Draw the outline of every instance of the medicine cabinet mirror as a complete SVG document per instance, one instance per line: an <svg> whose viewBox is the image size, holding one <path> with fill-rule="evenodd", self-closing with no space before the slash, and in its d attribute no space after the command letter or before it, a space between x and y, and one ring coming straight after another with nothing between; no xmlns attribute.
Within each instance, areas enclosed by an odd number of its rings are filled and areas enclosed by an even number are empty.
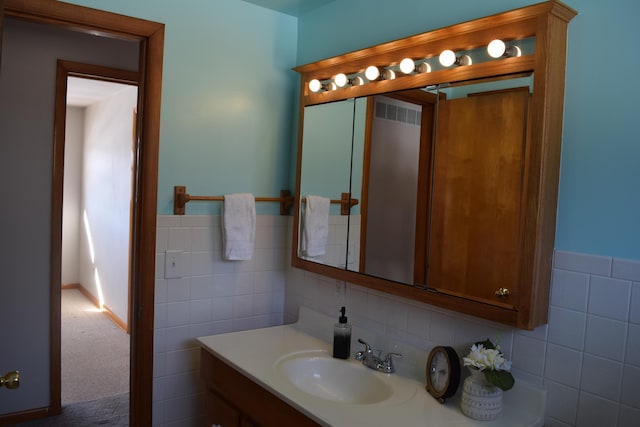
<svg viewBox="0 0 640 427"><path fill-rule="evenodd" d="M292 265L325 276L526 329L546 323L554 237L561 134L567 24L576 13L558 1L550 1L372 47L295 68L301 74L301 104ZM307 256L300 246L304 229L305 196L318 195L339 200L330 209L329 232L326 247L322 255ZM487 45L496 38L518 48L517 55L494 58L487 54ZM438 56L445 48L472 58L472 63L460 62L447 68L439 63ZM405 74L397 68L402 58L412 58L417 69ZM387 78L367 79L362 71L372 64ZM336 74L345 73L349 82L343 87L335 86ZM321 85L313 91L308 84L314 79ZM388 69L396 73L395 79L389 76Z"/></svg>

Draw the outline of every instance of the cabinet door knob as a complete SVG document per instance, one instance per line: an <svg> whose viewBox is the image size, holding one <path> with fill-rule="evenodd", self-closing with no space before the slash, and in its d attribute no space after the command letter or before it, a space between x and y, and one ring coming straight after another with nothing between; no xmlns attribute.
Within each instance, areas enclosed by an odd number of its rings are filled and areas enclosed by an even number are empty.
<svg viewBox="0 0 640 427"><path fill-rule="evenodd" d="M11 371L5 375L0 377L0 388L4 386L9 389L15 389L19 387L20 383L20 376L19 371Z"/></svg>
<svg viewBox="0 0 640 427"><path fill-rule="evenodd" d="M508 297L510 294L510 292L508 288L499 288L496 292L495 290L495 295L498 297Z"/></svg>

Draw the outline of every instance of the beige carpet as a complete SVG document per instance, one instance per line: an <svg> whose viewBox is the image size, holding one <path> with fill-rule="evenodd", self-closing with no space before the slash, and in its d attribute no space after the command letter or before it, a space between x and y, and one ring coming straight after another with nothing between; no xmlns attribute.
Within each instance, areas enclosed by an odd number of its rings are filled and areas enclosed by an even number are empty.
<svg viewBox="0 0 640 427"><path fill-rule="evenodd" d="M102 313L77 289L67 289L62 291L62 325L61 330L62 346L62 389L61 394L63 406L71 403L94 400L109 396L121 395L129 392L129 363L130 337Z"/></svg>

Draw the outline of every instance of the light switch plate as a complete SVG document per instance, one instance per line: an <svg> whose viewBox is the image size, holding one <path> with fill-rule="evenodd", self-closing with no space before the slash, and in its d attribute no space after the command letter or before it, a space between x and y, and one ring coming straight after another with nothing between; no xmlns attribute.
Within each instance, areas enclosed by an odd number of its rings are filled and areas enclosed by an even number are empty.
<svg viewBox="0 0 640 427"><path fill-rule="evenodd" d="M170 250L165 252L165 279L176 278L181 278L183 273L183 251L179 250Z"/></svg>

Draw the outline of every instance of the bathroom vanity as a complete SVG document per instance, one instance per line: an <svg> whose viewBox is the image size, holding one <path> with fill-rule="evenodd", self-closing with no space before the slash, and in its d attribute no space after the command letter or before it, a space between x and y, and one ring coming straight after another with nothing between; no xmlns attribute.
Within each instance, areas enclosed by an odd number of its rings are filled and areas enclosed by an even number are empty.
<svg viewBox="0 0 640 427"><path fill-rule="evenodd" d="M545 392L518 381L514 388L504 393L503 410L496 421L477 421L462 415L457 395L442 404L429 395L425 389L425 378L417 372L424 372L427 353L416 349L406 352L405 357L396 362L397 373L387 374L370 369L354 359L340 360L332 358L330 341L333 319L302 307L296 324L217 335L198 338L201 348L201 376L206 388L205 425L236 426L331 426L338 427L366 426L371 427L397 425L447 427L481 426L492 427L542 426L544 420ZM367 333L354 327L354 349L358 346L357 339Z"/></svg>

